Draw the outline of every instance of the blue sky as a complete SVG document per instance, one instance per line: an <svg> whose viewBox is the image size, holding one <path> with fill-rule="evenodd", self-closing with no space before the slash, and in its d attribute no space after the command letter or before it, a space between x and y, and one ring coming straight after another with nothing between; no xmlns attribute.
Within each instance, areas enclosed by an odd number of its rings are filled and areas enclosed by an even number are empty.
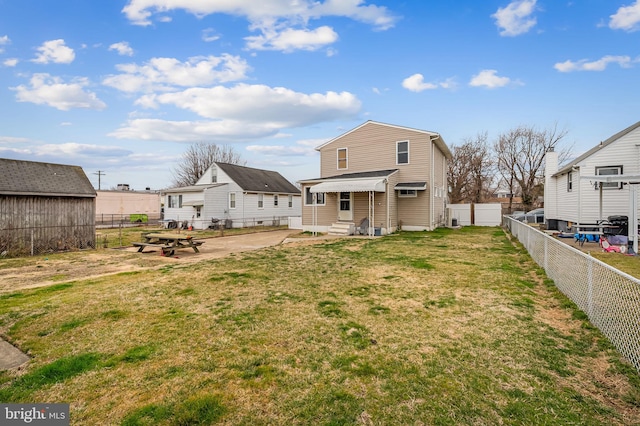
<svg viewBox="0 0 640 426"><path fill-rule="evenodd" d="M567 129L566 145L572 145L576 156L640 119L640 0L397 1L383 0L125 0L98 1L0 0L0 157L80 165L97 188L97 171L102 171L102 190L127 182L135 189L169 187L174 167L190 143L201 141L233 146L252 167L276 170L293 182L319 176L319 159L314 147L369 120L439 132L450 147L486 131L491 141L518 125Z"/></svg>

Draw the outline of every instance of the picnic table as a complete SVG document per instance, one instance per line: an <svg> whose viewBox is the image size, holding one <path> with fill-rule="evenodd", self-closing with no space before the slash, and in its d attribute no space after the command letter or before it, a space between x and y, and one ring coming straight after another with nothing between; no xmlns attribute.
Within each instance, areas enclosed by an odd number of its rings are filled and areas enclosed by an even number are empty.
<svg viewBox="0 0 640 426"><path fill-rule="evenodd" d="M152 247L161 248L163 256L174 256L175 250L185 248L192 248L197 253L199 252L198 247L203 244L203 241L197 241L188 235L153 233L143 234L145 242L134 242L133 246L138 248L138 252L142 252L147 247Z"/></svg>

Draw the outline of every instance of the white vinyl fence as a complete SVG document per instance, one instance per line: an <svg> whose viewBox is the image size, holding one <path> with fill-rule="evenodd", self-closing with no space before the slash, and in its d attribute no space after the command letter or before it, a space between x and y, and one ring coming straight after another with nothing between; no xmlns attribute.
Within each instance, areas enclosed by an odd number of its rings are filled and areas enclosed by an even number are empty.
<svg viewBox="0 0 640 426"><path fill-rule="evenodd" d="M545 270L548 277L552 279L559 290L572 300L588 317L591 323L596 326L631 363L640 371L640 280L622 272L528 225L504 215L504 224L510 231L524 246L537 264Z"/></svg>

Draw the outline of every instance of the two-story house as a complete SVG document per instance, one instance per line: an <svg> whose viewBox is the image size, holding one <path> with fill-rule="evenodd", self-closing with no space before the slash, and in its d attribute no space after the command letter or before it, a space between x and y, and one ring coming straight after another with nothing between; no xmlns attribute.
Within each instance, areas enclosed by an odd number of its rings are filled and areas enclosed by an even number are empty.
<svg viewBox="0 0 640 426"><path fill-rule="evenodd" d="M447 196L447 162L451 157L451 152L439 133L371 121L367 122L315 148L320 152L320 177L300 181L303 195L302 218L304 231L343 234L365 233L383 235L394 232L398 229L419 231L430 230L445 224L445 208Z"/></svg>
<svg viewBox="0 0 640 426"><path fill-rule="evenodd" d="M174 188L163 191L165 197L164 218L167 223L186 223L196 229L204 229L216 225L237 228L266 225L278 225L291 216L300 216L301 202L300 190L291 183L278 172L224 163L216 162L208 169L193 186Z"/></svg>

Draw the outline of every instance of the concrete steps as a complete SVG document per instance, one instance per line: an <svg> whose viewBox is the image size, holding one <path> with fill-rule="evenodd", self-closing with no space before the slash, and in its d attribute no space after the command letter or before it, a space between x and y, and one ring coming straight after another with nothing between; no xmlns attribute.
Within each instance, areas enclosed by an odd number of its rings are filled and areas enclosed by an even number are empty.
<svg viewBox="0 0 640 426"><path fill-rule="evenodd" d="M346 236L349 235L353 235L355 231L355 224L351 222L337 222L332 224L328 231L328 235L342 235Z"/></svg>

